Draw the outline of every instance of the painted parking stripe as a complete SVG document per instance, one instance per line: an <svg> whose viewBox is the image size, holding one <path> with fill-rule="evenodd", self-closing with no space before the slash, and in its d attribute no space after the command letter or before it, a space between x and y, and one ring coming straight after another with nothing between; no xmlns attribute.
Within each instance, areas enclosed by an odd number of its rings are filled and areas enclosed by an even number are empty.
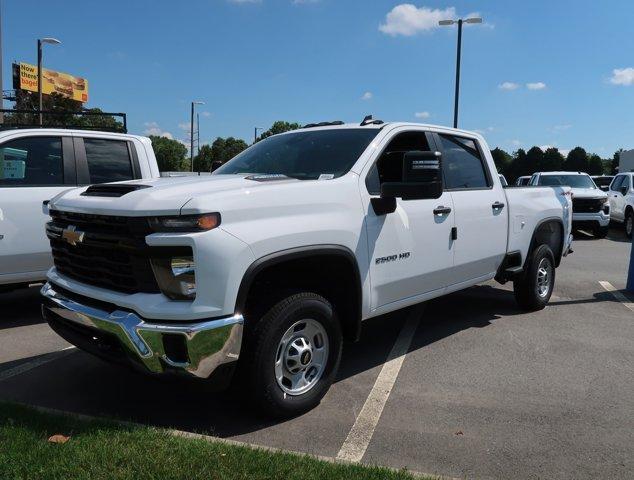
<svg viewBox="0 0 634 480"><path fill-rule="evenodd" d="M71 346L59 351L49 354L37 359L24 363L12 368L0 372L0 382L24 373L50 362L64 357L72 353L77 347Z"/></svg>
<svg viewBox="0 0 634 480"><path fill-rule="evenodd" d="M612 294L612 296L630 310L634 313L634 302L632 302L626 297L610 283L606 281L599 281L600 285L607 291Z"/></svg>
<svg viewBox="0 0 634 480"><path fill-rule="evenodd" d="M419 323L423 308L422 305L414 308L409 315L382 368L369 395L366 400L338 454L337 459L356 462L361 461L371 440L385 405L392 390Z"/></svg>

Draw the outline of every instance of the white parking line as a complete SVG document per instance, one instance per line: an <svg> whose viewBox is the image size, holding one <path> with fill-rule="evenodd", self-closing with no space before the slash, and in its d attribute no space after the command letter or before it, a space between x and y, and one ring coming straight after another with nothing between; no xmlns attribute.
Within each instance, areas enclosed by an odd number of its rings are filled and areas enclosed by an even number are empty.
<svg viewBox="0 0 634 480"><path fill-rule="evenodd" d="M342 460L357 462L361 461L371 440L385 405L392 390L419 323L423 308L419 306L413 309L406 321L388 356L387 360L378 376L372 389L354 423L336 458Z"/></svg>
<svg viewBox="0 0 634 480"><path fill-rule="evenodd" d="M610 283L606 281L599 281L600 285L607 291L613 295L616 299L633 312L634 312L634 303L632 302L619 291Z"/></svg>
<svg viewBox="0 0 634 480"><path fill-rule="evenodd" d="M0 372L0 382L24 373L47 363L64 357L75 351L77 347L71 346L57 352L52 353L31 361L24 363L12 368Z"/></svg>

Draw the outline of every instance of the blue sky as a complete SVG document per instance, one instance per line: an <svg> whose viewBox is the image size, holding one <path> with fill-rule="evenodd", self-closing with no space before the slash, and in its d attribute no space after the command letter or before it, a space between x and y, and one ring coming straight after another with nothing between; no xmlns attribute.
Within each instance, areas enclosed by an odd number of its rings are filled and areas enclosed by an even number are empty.
<svg viewBox="0 0 634 480"><path fill-rule="evenodd" d="M69 2L2 0L3 54L3 88L11 88L11 61L36 62L35 39L44 36L58 37L64 44L45 47L44 66L88 78L90 85L90 106L127 113L131 133L161 133L186 140L191 99L201 100L201 142L232 135L251 140L254 126L268 127L275 119L306 122L330 120L360 121L366 113L390 121L412 121L448 125L452 123L456 27L436 28L437 19L479 13L486 23L464 29L460 121L460 127L483 132L490 144L512 151L520 147L553 145L565 150L580 145L607 158L619 147L634 148L634 36L631 32L634 4L631 0L598 1L486 0L479 1L297 0L121 0Z"/></svg>

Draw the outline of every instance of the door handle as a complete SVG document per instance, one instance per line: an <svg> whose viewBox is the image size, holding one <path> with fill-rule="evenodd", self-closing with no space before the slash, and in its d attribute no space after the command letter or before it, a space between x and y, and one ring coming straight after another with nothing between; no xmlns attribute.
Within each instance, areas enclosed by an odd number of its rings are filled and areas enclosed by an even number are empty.
<svg viewBox="0 0 634 480"><path fill-rule="evenodd" d="M450 213L451 213L452 209L450 207L438 206L433 211L434 215L438 216L447 215Z"/></svg>
<svg viewBox="0 0 634 480"><path fill-rule="evenodd" d="M505 206L505 204L498 201L497 201L491 205L494 210L500 210L504 208Z"/></svg>

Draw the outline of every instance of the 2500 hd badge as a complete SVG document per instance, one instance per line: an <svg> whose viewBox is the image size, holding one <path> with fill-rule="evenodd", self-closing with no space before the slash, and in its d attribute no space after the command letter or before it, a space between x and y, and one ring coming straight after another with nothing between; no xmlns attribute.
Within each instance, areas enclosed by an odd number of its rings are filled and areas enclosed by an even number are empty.
<svg viewBox="0 0 634 480"><path fill-rule="evenodd" d="M406 259L410 257L410 252L403 252L399 254L390 255L390 256L379 257L375 259L375 264L379 264L391 262L398 260L402 260Z"/></svg>

